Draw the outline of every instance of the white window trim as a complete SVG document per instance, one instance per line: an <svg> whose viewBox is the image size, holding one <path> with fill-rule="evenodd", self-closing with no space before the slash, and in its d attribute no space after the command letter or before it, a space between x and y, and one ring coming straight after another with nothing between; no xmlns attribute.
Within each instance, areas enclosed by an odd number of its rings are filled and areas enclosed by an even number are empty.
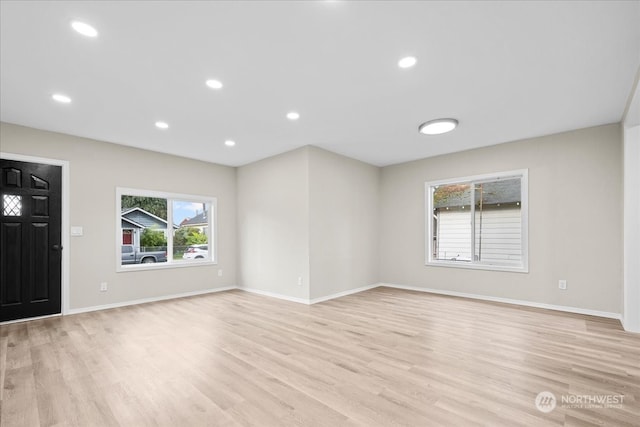
<svg viewBox="0 0 640 427"><path fill-rule="evenodd" d="M164 192L121 187L116 187L116 209L115 213L116 223L115 251L116 257L116 272L125 272L147 270L167 269L211 265L217 265L217 233L217 198L208 196L173 193ZM145 197L167 199L167 262L147 264L140 264L122 265L122 250L121 203L123 195L138 196ZM209 260L182 260L177 262L171 261L171 255L173 252L173 238L168 236L173 234L173 229L169 230L173 223L173 214L171 205L172 201L184 201L204 203L210 204L211 210L209 217L210 225L208 229Z"/></svg>
<svg viewBox="0 0 640 427"><path fill-rule="evenodd" d="M517 170L447 179L425 182L425 229L426 233L425 240L425 264L429 266L448 267L483 270L529 273L528 257L529 259L528 248L528 169ZM487 181L492 181L510 178L521 178L521 225L522 265L514 266L497 265L485 262L481 263L472 261L468 262L441 260L433 259L432 253L433 227L432 215L433 211L433 199L431 190L434 186ZM476 234L472 233L472 238ZM472 214L472 222L474 218Z"/></svg>

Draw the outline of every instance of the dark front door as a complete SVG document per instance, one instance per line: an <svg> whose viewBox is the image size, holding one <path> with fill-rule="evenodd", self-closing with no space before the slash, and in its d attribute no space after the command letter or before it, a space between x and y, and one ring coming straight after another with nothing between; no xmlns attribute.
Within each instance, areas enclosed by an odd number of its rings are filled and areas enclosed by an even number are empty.
<svg viewBox="0 0 640 427"><path fill-rule="evenodd" d="M0 321L4 321L60 313L61 307L61 167L1 159L0 212Z"/></svg>

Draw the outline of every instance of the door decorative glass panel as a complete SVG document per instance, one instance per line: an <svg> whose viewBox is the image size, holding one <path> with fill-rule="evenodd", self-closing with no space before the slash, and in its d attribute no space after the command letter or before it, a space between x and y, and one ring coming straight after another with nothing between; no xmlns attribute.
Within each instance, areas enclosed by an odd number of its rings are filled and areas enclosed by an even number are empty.
<svg viewBox="0 0 640 427"><path fill-rule="evenodd" d="M22 197L18 195L4 194L3 197L3 216L22 216Z"/></svg>

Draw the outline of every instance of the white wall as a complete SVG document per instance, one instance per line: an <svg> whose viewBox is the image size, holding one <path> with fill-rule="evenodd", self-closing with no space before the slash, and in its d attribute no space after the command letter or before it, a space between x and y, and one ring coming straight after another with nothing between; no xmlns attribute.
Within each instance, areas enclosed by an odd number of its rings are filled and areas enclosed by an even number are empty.
<svg viewBox="0 0 640 427"><path fill-rule="evenodd" d="M623 307L622 127L617 124L586 129L378 168L309 146L237 169L3 123L0 127L1 152L69 160L71 173L71 225L84 226L85 236L71 238L71 309L88 307L236 285L303 301L307 301L381 282L558 305L619 314ZM424 181L428 181L525 168L529 168L529 257L530 274L457 269L424 266ZM164 270L115 273L114 239L117 222L114 218L116 186L212 196L218 199L218 235L219 265ZM627 198L637 196L637 160L628 152L638 147L627 145L625 157L627 176ZM626 238L627 278L637 274L637 246L638 238ZM628 211L625 232L630 237L638 210ZM626 315L638 314L632 294L627 300ZM557 279L568 279L568 290L558 290ZM101 293L98 288L101 281L109 282L109 292ZM225 273L218 278L218 267Z"/></svg>
<svg viewBox="0 0 640 427"><path fill-rule="evenodd" d="M238 283L241 287L296 299L309 300L309 197L308 174L308 146L299 149L237 168L238 244ZM302 285L298 284L298 277L302 277Z"/></svg>
<svg viewBox="0 0 640 427"><path fill-rule="evenodd" d="M378 214L379 168L314 147L305 147L237 168L238 197L239 285L244 288L306 302L311 300L377 283L378 271ZM298 277L302 277L302 285L298 285Z"/></svg>
<svg viewBox="0 0 640 427"><path fill-rule="evenodd" d="M624 298L623 321L626 330L640 333L640 125L624 129Z"/></svg>
<svg viewBox="0 0 640 427"><path fill-rule="evenodd" d="M620 314L622 297L622 142L619 123L430 158L383 168L381 180L380 282L388 283L586 309ZM424 182L429 181L529 168L529 273L523 273L470 270L436 266L425 266L425 229ZM565 292L558 289L558 279L568 280L568 288Z"/></svg>
<svg viewBox="0 0 640 427"><path fill-rule="evenodd" d="M623 324L626 330L640 332L640 197L640 69L638 69L634 89L630 95L623 122L624 132L624 256L624 283Z"/></svg>
<svg viewBox="0 0 640 427"><path fill-rule="evenodd" d="M309 147L309 179L310 263L311 283L310 294L311 300L378 283L379 187L380 168L314 147Z"/></svg>
<svg viewBox="0 0 640 427"><path fill-rule="evenodd" d="M70 252L70 309L74 310L91 307L206 290L236 285L236 203L235 172L233 168L61 134L1 123L0 128L1 152L70 161L70 225L84 227L84 237L71 237L65 250ZM216 197L218 204L218 265L116 273L115 246L116 227L120 224L119 218L115 218L115 190L118 186ZM108 292L99 292L100 282L108 282ZM223 270L222 278L217 273L219 268Z"/></svg>

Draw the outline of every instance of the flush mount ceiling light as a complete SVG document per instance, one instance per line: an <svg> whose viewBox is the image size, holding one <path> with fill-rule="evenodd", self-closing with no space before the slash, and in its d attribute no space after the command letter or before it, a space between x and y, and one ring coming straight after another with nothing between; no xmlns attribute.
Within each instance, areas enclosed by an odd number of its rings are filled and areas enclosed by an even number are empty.
<svg viewBox="0 0 640 427"><path fill-rule="evenodd" d="M298 120L300 116L300 114L294 111L287 113L286 117L290 120L295 121L293 120Z"/></svg>
<svg viewBox="0 0 640 427"><path fill-rule="evenodd" d="M424 123L419 126L419 132L423 134L430 135L437 135L446 133L451 131L455 129L458 124L458 120L450 118L443 118L429 121Z"/></svg>
<svg viewBox="0 0 640 427"><path fill-rule="evenodd" d="M168 129L169 127L168 123L161 121L157 121L156 123L155 121L155 126L160 129Z"/></svg>
<svg viewBox="0 0 640 427"><path fill-rule="evenodd" d="M206 84L209 88L214 89L220 89L224 86L223 85L220 81L214 79L210 79L206 81Z"/></svg>
<svg viewBox="0 0 640 427"><path fill-rule="evenodd" d="M398 61L398 66L401 68L408 68L412 67L417 63L417 59L416 58L412 56L408 56L403 58Z"/></svg>
<svg viewBox="0 0 640 427"><path fill-rule="evenodd" d="M66 104L71 103L71 98L65 95L56 93L51 96L52 99L60 103L62 103Z"/></svg>
<svg viewBox="0 0 640 427"><path fill-rule="evenodd" d="M231 140L226 140L225 143L226 146L231 147L235 146L236 145L235 141Z"/></svg>
<svg viewBox="0 0 640 427"><path fill-rule="evenodd" d="M80 21L73 21L71 24L72 28L77 32L85 36L95 38L93 37L97 37L98 33L96 29L90 25Z"/></svg>

